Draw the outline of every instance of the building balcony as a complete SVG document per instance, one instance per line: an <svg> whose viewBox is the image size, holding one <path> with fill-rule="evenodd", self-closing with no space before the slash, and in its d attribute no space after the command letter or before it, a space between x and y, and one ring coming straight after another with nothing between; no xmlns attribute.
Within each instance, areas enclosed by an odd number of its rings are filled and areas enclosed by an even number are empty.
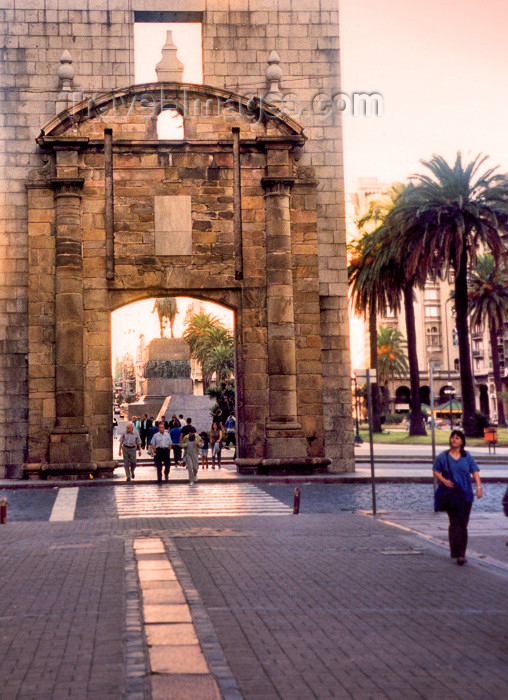
<svg viewBox="0 0 508 700"><path fill-rule="evenodd" d="M473 348L472 353L473 358L483 358L484 354L484 351L479 349L474 349Z"/></svg>

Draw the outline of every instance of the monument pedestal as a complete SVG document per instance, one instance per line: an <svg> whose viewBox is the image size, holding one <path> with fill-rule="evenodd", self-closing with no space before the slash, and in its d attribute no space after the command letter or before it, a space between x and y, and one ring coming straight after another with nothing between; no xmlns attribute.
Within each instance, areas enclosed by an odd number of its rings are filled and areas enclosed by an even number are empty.
<svg viewBox="0 0 508 700"><path fill-rule="evenodd" d="M184 339L176 338L158 338L151 341L147 347L148 357L144 370L146 380L145 385L146 394L143 401L130 404L128 410L128 418L131 419L133 415L139 417L146 413L150 417L156 418L167 398L176 395L193 395L193 385L191 377L190 352L188 344ZM169 420L167 414L165 420Z"/></svg>

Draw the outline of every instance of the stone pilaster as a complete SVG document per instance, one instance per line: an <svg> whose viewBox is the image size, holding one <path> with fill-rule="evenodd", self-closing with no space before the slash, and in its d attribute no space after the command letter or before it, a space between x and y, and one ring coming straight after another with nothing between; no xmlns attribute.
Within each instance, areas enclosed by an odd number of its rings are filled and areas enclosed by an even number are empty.
<svg viewBox="0 0 508 700"><path fill-rule="evenodd" d="M302 458L306 456L306 443L297 416L295 327L292 270L290 217L290 192L293 182L291 178L268 177L263 179L266 221L266 270L267 292L267 334L269 393L269 416L266 426L266 457L280 459Z"/></svg>
<svg viewBox="0 0 508 700"><path fill-rule="evenodd" d="M50 436L49 460L51 469L57 468L70 473L92 470L90 436L85 426L84 413L83 327L83 272L81 206L81 192L83 180L77 177L57 177L52 182L55 193L55 222L56 244L55 293L55 376L56 424Z"/></svg>

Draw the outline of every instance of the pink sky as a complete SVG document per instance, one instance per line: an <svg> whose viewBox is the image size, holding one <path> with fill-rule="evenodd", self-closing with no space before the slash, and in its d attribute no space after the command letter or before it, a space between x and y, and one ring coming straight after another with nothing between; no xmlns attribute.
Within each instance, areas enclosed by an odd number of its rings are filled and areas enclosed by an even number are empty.
<svg viewBox="0 0 508 700"><path fill-rule="evenodd" d="M503 0L340 0L342 90L347 93L355 91L376 92L383 95L384 116L375 118L344 116L344 138L346 186L351 191L357 178L363 176L376 176L383 181L401 180L422 169L419 160L438 153L451 160L458 150L473 156L480 152L491 157L489 162L508 171L508 42L507 37L508 3Z"/></svg>

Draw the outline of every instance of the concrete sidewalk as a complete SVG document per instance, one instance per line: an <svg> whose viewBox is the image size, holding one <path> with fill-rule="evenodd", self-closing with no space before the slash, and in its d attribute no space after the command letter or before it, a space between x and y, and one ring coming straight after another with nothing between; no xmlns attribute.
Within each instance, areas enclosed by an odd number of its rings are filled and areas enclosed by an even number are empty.
<svg viewBox="0 0 508 700"><path fill-rule="evenodd" d="M444 543L446 523L441 516L385 513L376 517L353 514L219 518L135 518L124 520L85 520L63 523L12 523L0 527L0 671L2 700L68 699L189 700L259 700L403 698L505 698L507 693L506 634L508 619L505 519L480 517L472 512L469 563L461 569L451 561Z"/></svg>

